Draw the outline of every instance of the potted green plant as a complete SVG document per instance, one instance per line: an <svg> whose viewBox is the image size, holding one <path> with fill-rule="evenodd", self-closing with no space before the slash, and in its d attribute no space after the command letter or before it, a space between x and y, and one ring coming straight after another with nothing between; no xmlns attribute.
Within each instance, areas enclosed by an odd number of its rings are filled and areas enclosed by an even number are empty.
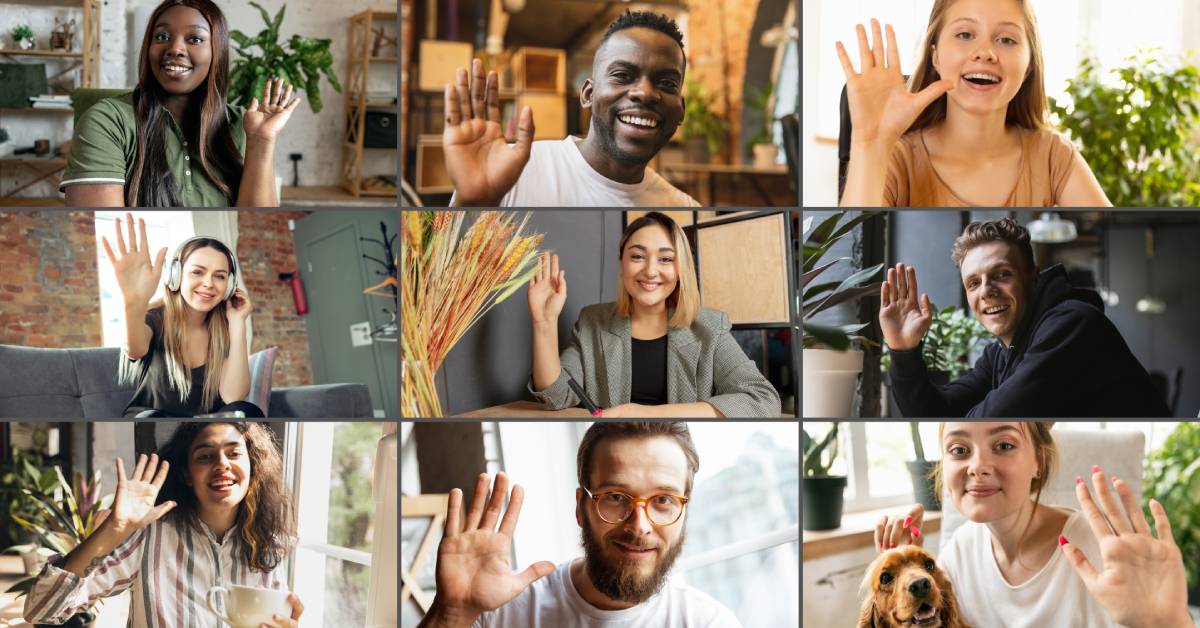
<svg viewBox="0 0 1200 628"><path fill-rule="evenodd" d="M863 365L863 351L851 345L872 345L870 341L858 333L870 323L860 323L833 326L813 322L813 317L833 307L879 291L880 282L867 283L884 268L884 263L854 272L845 279L818 283L817 279L826 271L840 262L848 262L851 258L843 257L827 261L823 258L837 242L852 234L855 227L876 216L880 212L864 212L845 221L846 211L838 211L813 228L813 217L806 217L802 225L803 265L801 276L804 359L804 417L849 417L855 385Z"/></svg>
<svg viewBox="0 0 1200 628"><path fill-rule="evenodd" d="M933 311L933 320L923 339L922 356L931 380L936 385L943 385L965 373L969 367L969 357L971 353L990 338L990 334L973 316L962 309L954 306L949 306L939 309L934 306ZM881 365L886 373L890 366L890 351L885 342L881 359Z"/></svg>
<svg viewBox="0 0 1200 628"><path fill-rule="evenodd" d="M36 502L38 509L35 515L29 518L13 515L13 521L35 535L42 546L65 556L95 531L102 522L113 499L112 494L100 498L101 478L99 470L95 471L89 480L85 480L82 473L76 473L73 483L67 481L59 465L52 468L55 479L54 494L38 494L26 488L25 493ZM60 626L90 626L95 619L102 601L95 606L78 613ZM6 592L25 595L37 580L35 575L11 586ZM35 628L42 628L47 625L37 624Z"/></svg>
<svg viewBox="0 0 1200 628"><path fill-rule="evenodd" d="M298 90L305 92L311 110L315 113L321 112L320 78L323 74L336 92L343 91L332 68L333 57L329 50L332 40L306 37L294 34L286 44L287 50L279 41L279 31L286 8L285 3L272 19L262 6L253 1L248 3L259 10L266 27L252 38L237 30L230 31L230 38L234 40L237 54L230 71L229 102L246 106L256 97L261 97L266 81L274 77L283 77ZM259 53L251 51L258 46Z"/></svg>
<svg viewBox="0 0 1200 628"><path fill-rule="evenodd" d="M906 462L914 492L914 496L918 503L922 504L926 511L941 511L940 495L936 491L934 479L934 470L938 462L926 459L922 441L919 431L919 421L909 421L915 456L916 460Z"/></svg>
<svg viewBox="0 0 1200 628"><path fill-rule="evenodd" d="M1060 126L1079 146L1083 156L1114 206L1127 207L1195 206L1200 204L1200 160L1195 139L1200 102L1200 70L1187 59L1179 63L1166 63L1151 51L1143 51L1107 73L1115 80L1105 81L1096 60L1088 56L1081 61L1078 74L1068 81L1067 100L1062 102L1050 97L1050 109Z"/></svg>
<svg viewBox="0 0 1200 628"><path fill-rule="evenodd" d="M38 450L25 450L14 447L0 472L0 499L9 515L5 522L5 535L9 544L21 553L27 574L33 574L37 567L35 558L37 554L36 535L18 524L16 518L31 519L38 516L40 508L33 495L45 497L51 495L58 484L54 469L46 468L44 455Z"/></svg>
<svg viewBox="0 0 1200 628"><path fill-rule="evenodd" d="M1167 438L1159 449L1151 453L1145 461L1143 498L1146 502L1145 515L1148 521L1154 521L1148 507L1148 500L1152 497L1160 502L1170 518L1174 539L1182 555L1188 584L1188 604L1200 607L1200 422L1181 422Z"/></svg>
<svg viewBox="0 0 1200 628"><path fill-rule="evenodd" d="M811 438L806 430L802 430L803 470L804 526L806 530L828 530L840 527L844 504L844 490L847 484L847 477L830 475L831 468L838 455L838 442L839 422L833 422L832 427L820 441Z"/></svg>
<svg viewBox="0 0 1200 628"><path fill-rule="evenodd" d="M684 118L681 125L681 131L688 161L694 163L709 163L710 157L720 153L726 142L729 124L714 112L713 107L714 98L707 93L702 83L688 77L685 81L684 93L685 103Z"/></svg>
<svg viewBox="0 0 1200 628"><path fill-rule="evenodd" d="M753 90L746 100L747 105L761 111L763 115L762 127L757 130L745 143L745 152L748 157L753 157L753 166L761 168L775 167L778 157L778 147L773 141L772 131L775 122L772 111L774 86L774 82L768 82L763 88Z"/></svg>
<svg viewBox="0 0 1200 628"><path fill-rule="evenodd" d="M27 50L31 50L35 48L36 44L33 31L28 24L17 24L10 32L11 37L19 49Z"/></svg>

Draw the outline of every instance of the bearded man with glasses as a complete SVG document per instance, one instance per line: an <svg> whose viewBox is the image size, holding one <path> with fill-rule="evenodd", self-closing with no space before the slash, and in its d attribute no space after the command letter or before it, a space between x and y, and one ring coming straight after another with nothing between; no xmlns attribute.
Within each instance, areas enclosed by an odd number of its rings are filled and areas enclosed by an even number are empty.
<svg viewBox="0 0 1200 628"><path fill-rule="evenodd" d="M493 490L488 497L489 476L480 474L470 509L462 520L462 492L455 488L450 492L444 536L439 546L436 572L437 594L421 628L595 628L607 626L669 628L741 628L733 613L707 594L667 578L686 538L687 508L699 458L685 422L597 423L588 428L577 453L576 521L580 527L584 555L556 566L543 560L515 573L509 566L511 539L524 497L522 487L514 485L507 512L500 516L509 481L504 473L497 474Z"/></svg>

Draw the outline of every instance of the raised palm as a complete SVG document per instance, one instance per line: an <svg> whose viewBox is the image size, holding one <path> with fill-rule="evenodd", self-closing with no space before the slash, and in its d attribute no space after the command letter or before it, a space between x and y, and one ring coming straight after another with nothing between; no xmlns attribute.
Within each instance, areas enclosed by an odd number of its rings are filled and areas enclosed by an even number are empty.
<svg viewBox="0 0 1200 628"><path fill-rule="evenodd" d="M176 504L169 502L156 506L155 501L168 475L169 463L165 460L160 462L157 454L153 454L148 458L143 453L139 458L132 475L126 479L124 466L121 459L117 458L117 486L113 505L106 522L119 530L130 532L144 527L164 516Z"/></svg>
<svg viewBox="0 0 1200 628"><path fill-rule="evenodd" d="M865 27L856 25L860 58L861 72L856 72L842 43L837 41L837 50L847 81L847 97L852 123L853 140L868 142L879 140L895 141L907 130L925 108L956 85L953 81L944 79L932 83L918 93L910 93L902 72L897 44L892 26L887 26L887 48L886 55L878 20L871 19L873 45L868 45Z"/></svg>
<svg viewBox="0 0 1200 628"><path fill-rule="evenodd" d="M564 306L567 294L567 286L565 278L565 270L560 270L558 256L547 252L542 255L538 271L530 281L528 287L528 301L532 319L535 323L556 321Z"/></svg>
<svg viewBox="0 0 1200 628"><path fill-rule="evenodd" d="M879 313L879 319L881 330L889 347L895 350L909 350L917 347L932 323L932 306L926 294L921 294L919 300L915 268L899 264L893 269L888 269L887 280L881 287L881 305Z"/></svg>
<svg viewBox="0 0 1200 628"><path fill-rule="evenodd" d="M473 63L470 85L466 69L459 68L456 73L456 85L446 84L444 98L445 124L442 141L447 170L460 203L467 205L496 205L515 184L529 159L534 129L531 110L525 106L520 113L515 145L508 145L501 126L497 74L491 70L484 79L482 61L475 59Z"/></svg>
<svg viewBox="0 0 1200 628"><path fill-rule="evenodd" d="M108 258L113 267L125 303L131 305L142 305L147 303L154 294L161 276L167 251L165 247L159 250L155 262L151 263L149 255L149 247L144 220L139 219L140 243L133 227L132 215L127 213L126 222L130 244L127 248L122 231L121 219L116 219L116 239L120 256L115 255L107 239L102 237L102 244Z"/></svg>
<svg viewBox="0 0 1200 628"><path fill-rule="evenodd" d="M273 141L277 138L300 102L299 98L292 98L293 86L288 84L284 90L284 80L279 77L265 81L261 102L256 96L247 108L243 118L243 128L247 137Z"/></svg>
<svg viewBox="0 0 1200 628"><path fill-rule="evenodd" d="M494 490L489 500L487 495L488 477L485 473L478 479L474 498L464 526L461 519L462 493L456 489L449 496L445 531L439 547L436 574L438 603L445 607L474 615L498 608L513 599L536 580L554 571L554 565L546 561L535 563L521 572L514 572L509 566L511 540L523 501L523 491L520 486L514 486L508 508L496 531L495 528L508 486L507 477L501 472L496 478ZM484 501L489 502L485 512Z"/></svg>

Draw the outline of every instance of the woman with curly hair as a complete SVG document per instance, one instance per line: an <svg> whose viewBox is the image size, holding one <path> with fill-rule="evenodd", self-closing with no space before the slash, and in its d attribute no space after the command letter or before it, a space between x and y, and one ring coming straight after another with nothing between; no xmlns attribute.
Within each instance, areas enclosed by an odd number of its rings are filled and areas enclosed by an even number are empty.
<svg viewBox="0 0 1200 628"><path fill-rule="evenodd" d="M129 625L135 628L190 626L221 628L224 622L203 603L209 590L218 585L240 585L276 589L285 589L284 563L294 544L295 522L292 500L283 483L282 459L275 439L265 427L255 423L192 423L183 423L159 452L148 457L140 455L133 473L127 477L122 459L117 459L117 486L113 507L96 531L66 556L52 556L26 598L25 619L33 623L61 623L103 599L131 589ZM287 598L293 609L290 617L274 616L274 627L295 628L304 607L293 593Z"/></svg>

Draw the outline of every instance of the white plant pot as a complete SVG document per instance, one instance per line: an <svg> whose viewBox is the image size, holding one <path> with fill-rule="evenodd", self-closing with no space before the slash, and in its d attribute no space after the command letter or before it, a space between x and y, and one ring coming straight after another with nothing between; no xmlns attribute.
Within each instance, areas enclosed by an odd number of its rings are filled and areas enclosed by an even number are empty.
<svg viewBox="0 0 1200 628"><path fill-rule="evenodd" d="M863 370L864 353L860 350L836 351L825 349L803 349L803 417L840 418L850 418L854 393L858 376Z"/></svg>
<svg viewBox="0 0 1200 628"><path fill-rule="evenodd" d="M774 144L755 144L753 147L754 160L753 165L757 168L772 168L777 165L778 153L778 147Z"/></svg>

